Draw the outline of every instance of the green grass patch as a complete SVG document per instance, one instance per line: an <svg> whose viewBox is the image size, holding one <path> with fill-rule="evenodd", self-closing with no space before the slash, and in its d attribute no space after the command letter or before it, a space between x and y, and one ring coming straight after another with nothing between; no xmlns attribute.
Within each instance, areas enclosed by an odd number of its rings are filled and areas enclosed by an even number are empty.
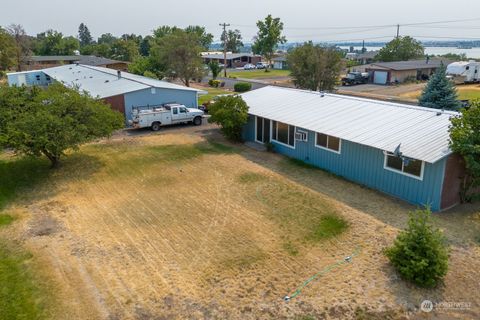
<svg viewBox="0 0 480 320"><path fill-rule="evenodd" d="M286 158L286 164L289 165L302 168L310 169L314 169L318 170L319 168L313 165L301 160L293 158Z"/></svg>
<svg viewBox="0 0 480 320"><path fill-rule="evenodd" d="M470 89L472 90L466 89L468 90L458 90L458 96L460 100L471 100L480 99L480 89L478 90Z"/></svg>
<svg viewBox="0 0 480 320"><path fill-rule="evenodd" d="M202 90L204 90L208 92L208 94L201 95L199 96L198 101L199 105L203 105L202 104L213 100L214 97L219 95L226 94L234 94L230 91L229 91L219 88L202 88Z"/></svg>
<svg viewBox="0 0 480 320"><path fill-rule="evenodd" d="M293 256L297 256L299 253L299 251L297 247L290 241L283 243L282 247L289 255Z"/></svg>
<svg viewBox="0 0 480 320"><path fill-rule="evenodd" d="M233 77L247 79L265 79L279 77L285 77L290 76L291 71L287 70L274 70L270 69L267 73L265 70L259 70L255 70L237 71L229 72L226 74L230 77Z"/></svg>
<svg viewBox="0 0 480 320"><path fill-rule="evenodd" d="M332 238L339 235L345 231L348 227L348 223L343 219L337 215L328 215L321 218L319 223L315 225L312 235L312 240L317 241Z"/></svg>
<svg viewBox="0 0 480 320"><path fill-rule="evenodd" d="M4 160L0 159L0 210L2 209L21 192L31 189L37 185L44 182L48 177L51 171L49 162L43 158L31 158L27 157L23 158L17 158L15 157Z"/></svg>
<svg viewBox="0 0 480 320"><path fill-rule="evenodd" d="M254 183L265 180L267 177L259 173L253 172L245 172L238 177L238 181L243 184L252 183Z"/></svg>
<svg viewBox="0 0 480 320"><path fill-rule="evenodd" d="M209 141L206 143L200 143L195 145L195 146L198 150L204 154L223 154L236 153L237 151L235 147L223 144L218 142L213 141Z"/></svg>
<svg viewBox="0 0 480 320"><path fill-rule="evenodd" d="M256 198L265 205L264 213L272 220L276 222L283 230L285 238L292 242L292 244L310 242L318 242L331 237L337 236L346 230L348 225L339 215L336 208L326 199L308 189L304 189L290 183L286 183L278 179L271 178L258 188L253 188L247 191L256 193Z"/></svg>
<svg viewBox="0 0 480 320"><path fill-rule="evenodd" d="M0 227L6 226L10 224L14 221L14 217L8 214L0 214Z"/></svg>
<svg viewBox="0 0 480 320"><path fill-rule="evenodd" d="M20 320L47 319L46 304L49 297L41 288L41 286L35 278L31 269L31 254L24 252L16 247L16 249L9 247L0 239L0 319L16 319Z"/></svg>

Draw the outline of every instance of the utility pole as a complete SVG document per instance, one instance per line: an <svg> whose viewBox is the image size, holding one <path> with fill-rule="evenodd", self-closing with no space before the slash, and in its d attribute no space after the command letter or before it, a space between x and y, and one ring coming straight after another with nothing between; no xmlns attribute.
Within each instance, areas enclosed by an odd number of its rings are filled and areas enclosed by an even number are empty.
<svg viewBox="0 0 480 320"><path fill-rule="evenodd" d="M396 37L398 40L400 33L400 24L397 24L397 32Z"/></svg>
<svg viewBox="0 0 480 320"><path fill-rule="evenodd" d="M227 77L227 73L226 69L227 65L227 56L226 45L227 38L226 27L230 26L230 24L224 23L218 24L223 27L223 31L224 47L224 77Z"/></svg>

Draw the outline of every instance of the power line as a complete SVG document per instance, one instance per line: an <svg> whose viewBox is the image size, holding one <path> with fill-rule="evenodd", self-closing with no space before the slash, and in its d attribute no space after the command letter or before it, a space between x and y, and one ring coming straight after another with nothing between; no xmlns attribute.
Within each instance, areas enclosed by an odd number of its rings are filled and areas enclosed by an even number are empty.
<svg viewBox="0 0 480 320"><path fill-rule="evenodd" d="M470 19L449 20L437 21L426 22L406 23L395 24L377 25L355 26L337 26L315 27L285 27L284 30L316 30L341 29L339 30L348 29L354 29L377 28L383 28L403 26L418 26L436 24L456 23L463 22L480 21L480 18L474 18ZM255 28L258 26L252 25L232 24L232 26L236 27Z"/></svg>

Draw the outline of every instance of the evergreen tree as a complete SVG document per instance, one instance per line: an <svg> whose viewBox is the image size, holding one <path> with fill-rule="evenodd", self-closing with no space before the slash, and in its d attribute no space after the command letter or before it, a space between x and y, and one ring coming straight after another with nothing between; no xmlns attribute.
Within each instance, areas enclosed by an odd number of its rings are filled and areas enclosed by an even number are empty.
<svg viewBox="0 0 480 320"><path fill-rule="evenodd" d="M83 23L81 23L79 27L78 34L78 38L82 47L91 44L93 41L93 39L89 30L87 26Z"/></svg>
<svg viewBox="0 0 480 320"><path fill-rule="evenodd" d="M419 104L424 107L439 109L452 110L457 110L461 107L461 103L457 99L457 94L455 86L446 76L446 67L442 65L431 78L424 90L419 100Z"/></svg>
<svg viewBox="0 0 480 320"><path fill-rule="evenodd" d="M431 220L431 213L428 208L423 210L417 210L411 213L407 228L399 233L392 247L388 248L385 252L390 261L400 274L403 277L421 287L435 287L442 279L446 275L448 268L448 248L445 243L446 241L441 231L433 226Z"/></svg>

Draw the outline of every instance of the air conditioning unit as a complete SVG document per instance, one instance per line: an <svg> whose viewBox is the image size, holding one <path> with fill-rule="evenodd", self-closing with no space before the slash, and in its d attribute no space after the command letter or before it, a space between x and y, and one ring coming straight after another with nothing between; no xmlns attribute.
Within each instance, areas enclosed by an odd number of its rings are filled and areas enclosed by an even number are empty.
<svg viewBox="0 0 480 320"><path fill-rule="evenodd" d="M300 141L308 142L308 133L305 131L301 130L297 130L295 134L295 140Z"/></svg>

